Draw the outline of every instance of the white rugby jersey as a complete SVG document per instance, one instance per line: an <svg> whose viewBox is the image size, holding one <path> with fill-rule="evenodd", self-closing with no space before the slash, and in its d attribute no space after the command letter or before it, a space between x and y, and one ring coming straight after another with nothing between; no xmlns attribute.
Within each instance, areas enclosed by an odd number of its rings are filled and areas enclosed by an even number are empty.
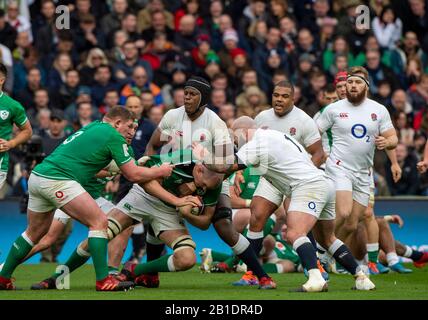
<svg viewBox="0 0 428 320"><path fill-rule="evenodd" d="M358 106L354 106L346 99L338 101L327 106L320 116L317 121L318 126L321 132L331 129L333 142L329 158L335 163L349 170L363 172L368 172L369 168L373 166L373 160L375 149L375 136L379 136L386 131L394 128L387 110L384 106L368 98Z"/></svg>
<svg viewBox="0 0 428 320"><path fill-rule="evenodd" d="M316 167L311 160L310 156L305 150L303 146L294 139L288 135L275 130L265 129L257 129L252 140L241 147L237 153L238 159L247 166L254 166L249 170L254 170L254 173L261 175L282 193L286 195L290 195L290 190L299 185L308 182L325 178L324 172Z"/></svg>
<svg viewBox="0 0 428 320"><path fill-rule="evenodd" d="M227 144L232 144L231 138L227 127L223 120L220 119L216 113L206 107L204 111L196 120L190 120L185 111L184 106L170 110L164 115L158 126L162 133L161 140L164 141L168 141L168 137L172 138L175 149L180 149L189 148L193 142L199 142L211 152L211 147Z"/></svg>
<svg viewBox="0 0 428 320"><path fill-rule="evenodd" d="M276 115L273 108L263 111L257 115L255 119L257 127L259 128L276 130L287 134L291 136L306 148L321 139L317 126L314 120L302 110L295 106L293 108L289 113L282 117Z"/></svg>

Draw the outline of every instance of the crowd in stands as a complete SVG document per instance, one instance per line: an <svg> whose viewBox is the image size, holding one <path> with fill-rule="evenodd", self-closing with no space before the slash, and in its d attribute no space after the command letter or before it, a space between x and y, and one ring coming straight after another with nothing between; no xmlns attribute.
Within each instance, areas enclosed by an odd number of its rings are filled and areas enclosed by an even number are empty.
<svg viewBox="0 0 428 320"><path fill-rule="evenodd" d="M312 116L320 109L319 90L332 83L336 73L357 65L365 66L369 73L371 98L385 105L389 111L400 140L397 150L398 160L403 169L403 177L399 183L393 184L386 156L381 152L376 153L375 174L378 195L428 195L428 177L419 175L416 168L428 136L428 3L424 0L225 0L74 0L57 1L49 0L0 1L0 61L7 66L9 74L4 90L24 106L35 133L42 138L44 151L48 154L71 133L101 117L114 105L141 104L140 125L135 144L139 154L165 112L182 105L184 93L183 84L190 75L202 76L210 81L213 88L210 107L229 125L237 116L246 115L253 117L270 106L273 84L283 79L290 79L295 87L295 104ZM70 11L69 29L58 28L56 7L66 5ZM357 8L363 3L370 9L369 28L358 28L356 21L361 13ZM19 165L11 167L8 181L12 188L11 194L22 193L16 180ZM18 164L22 155L17 151L12 153L12 162ZM135 101L129 100L130 95L140 97Z"/></svg>

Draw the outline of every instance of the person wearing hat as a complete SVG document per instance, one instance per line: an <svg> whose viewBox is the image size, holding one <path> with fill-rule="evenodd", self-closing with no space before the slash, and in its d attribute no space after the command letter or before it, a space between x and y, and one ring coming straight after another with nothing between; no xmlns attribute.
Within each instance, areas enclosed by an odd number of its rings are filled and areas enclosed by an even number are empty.
<svg viewBox="0 0 428 320"><path fill-rule="evenodd" d="M204 78L192 76L186 83L184 87L185 94L184 99L184 105L176 109L169 110L164 116L149 142L146 149L146 155L154 155L157 149L162 148L160 153L191 147L196 143L200 144L209 150L211 154L223 154L222 160L233 161L233 145L226 124L208 107L212 87ZM231 220L231 208L228 183L224 182L211 222L221 239L229 245L237 256L241 258L258 278L262 287L266 289L271 289L277 286L263 270L248 240L234 229ZM158 247L157 252L162 253L162 245L151 244ZM209 271L208 265L204 271Z"/></svg>

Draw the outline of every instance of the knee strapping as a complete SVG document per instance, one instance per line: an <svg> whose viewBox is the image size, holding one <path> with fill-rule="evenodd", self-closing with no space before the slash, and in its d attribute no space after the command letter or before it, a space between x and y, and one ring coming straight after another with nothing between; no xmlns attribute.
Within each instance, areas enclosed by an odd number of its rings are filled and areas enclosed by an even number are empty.
<svg viewBox="0 0 428 320"><path fill-rule="evenodd" d="M122 232L122 227L120 223L116 219L109 217L108 220L108 227L107 231L108 239L109 241L113 239Z"/></svg>
<svg viewBox="0 0 428 320"><path fill-rule="evenodd" d="M190 235L185 235L178 237L171 245L171 246L174 251L174 252L182 249L191 248L194 250L196 249L196 244L192 239Z"/></svg>

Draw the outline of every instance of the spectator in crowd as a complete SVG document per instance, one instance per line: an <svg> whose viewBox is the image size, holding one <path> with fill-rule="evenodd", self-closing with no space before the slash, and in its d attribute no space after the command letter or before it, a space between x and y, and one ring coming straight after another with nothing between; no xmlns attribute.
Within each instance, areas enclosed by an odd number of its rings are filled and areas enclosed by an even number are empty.
<svg viewBox="0 0 428 320"><path fill-rule="evenodd" d="M107 112L108 113L111 108L118 105L119 103L119 95L116 89L108 89L105 93L103 103L99 106L98 110L100 114L100 116L104 116Z"/></svg>
<svg viewBox="0 0 428 320"><path fill-rule="evenodd" d="M66 73L69 70L73 69L73 64L70 55L66 53L59 53L55 59L53 63L53 68L49 70L47 81L47 86L52 90L56 90L65 83Z"/></svg>
<svg viewBox="0 0 428 320"><path fill-rule="evenodd" d="M149 78L149 80L153 79L153 72L150 64L146 61L139 58L139 54L138 49L136 43L130 40L128 40L123 43L122 47L123 55L123 59L115 64L114 69L114 75L116 79L125 81L129 81L135 68L140 67L144 68Z"/></svg>
<svg viewBox="0 0 428 320"><path fill-rule="evenodd" d="M245 116L254 117L260 112L269 108L267 103L267 99L265 93L258 87L254 86L250 86L242 93L236 98L237 113L236 116L238 117Z"/></svg>
<svg viewBox="0 0 428 320"><path fill-rule="evenodd" d="M50 109L50 104L48 90L44 88L40 88L34 91L34 107L30 109L29 108L26 112L32 126L32 127L36 128L39 127L39 122L38 124L37 116L42 109Z"/></svg>
<svg viewBox="0 0 428 320"><path fill-rule="evenodd" d="M104 52L99 48L92 48L88 53L84 63L78 66L79 73L82 85L87 85L89 86L94 84L94 77L98 67L103 65L105 66L109 65L108 59Z"/></svg>
<svg viewBox="0 0 428 320"><path fill-rule="evenodd" d="M366 53L366 64L365 66L369 74L370 92L375 95L378 91L378 85L381 80L385 80L389 82L393 90L397 89L400 86L392 70L381 62L381 56L379 50L371 50Z"/></svg>
<svg viewBox="0 0 428 320"><path fill-rule="evenodd" d="M32 33L35 38L37 36L39 29L46 25L50 25L54 24L55 14L55 4L53 0L42 0L41 2L40 13L39 11L34 19L33 18L32 25ZM37 42L37 37L34 41Z"/></svg>
<svg viewBox="0 0 428 320"><path fill-rule="evenodd" d="M165 108L162 106L157 106L159 107L154 107L149 110L148 115L148 119L156 126L158 126L162 118L165 113Z"/></svg>
<svg viewBox="0 0 428 320"><path fill-rule="evenodd" d="M24 57L24 52L32 47L30 36L28 31L22 31L17 34L17 37L15 42L16 46L12 53L13 58L15 62L18 62L23 61Z"/></svg>
<svg viewBox="0 0 428 320"><path fill-rule="evenodd" d="M127 97L134 95L140 96L143 90L150 90L155 98L155 105L159 105L163 103L162 99L161 90L158 86L153 83L148 79L148 75L145 68L141 66L137 66L133 71L132 76L132 80L127 84L123 87L121 91L120 104L124 105Z"/></svg>
<svg viewBox="0 0 428 320"><path fill-rule="evenodd" d="M19 15L19 2L17 1L11 0L13 1L9 1L7 6L6 13L6 20L9 24L11 26L19 33L22 32L28 32L30 39L32 43L33 39L31 31L31 24L28 18L23 15Z"/></svg>
<svg viewBox="0 0 428 320"><path fill-rule="evenodd" d="M102 64L97 67L95 72L93 84L91 87L91 94L92 100L95 106L99 107L103 104L105 97L107 91L112 90L118 91L119 86L117 82L113 81L110 67L106 64Z"/></svg>
<svg viewBox="0 0 428 320"><path fill-rule="evenodd" d="M394 49L402 36L402 23L401 19L396 16L391 6L384 6L379 16L375 17L372 22L373 31L381 47L385 49Z"/></svg>
<svg viewBox="0 0 428 320"><path fill-rule="evenodd" d="M151 12L151 26L143 31L141 35L142 39L146 41L146 43L152 42L156 33L160 32L166 35L166 39L170 42L174 42L174 30L169 27L167 23L167 14L165 11L157 10Z"/></svg>
<svg viewBox="0 0 428 320"><path fill-rule="evenodd" d="M401 111L394 113L393 122L395 128L396 128L398 139L399 137L399 142L403 144L408 148L413 146L414 144L414 132L413 128L409 127L406 113L402 111Z"/></svg>
<svg viewBox="0 0 428 320"><path fill-rule="evenodd" d="M78 95L78 91L80 82L80 79L78 71L74 69L66 71L65 83L60 86L58 90L55 90L51 92L52 103L54 107L63 110L67 108L71 104L75 102Z"/></svg>
<svg viewBox="0 0 428 320"><path fill-rule="evenodd" d="M415 113L423 111L424 109L428 107L428 74L424 73L425 74L422 74L420 79L417 83L412 85L408 90L409 101L411 104Z"/></svg>
<svg viewBox="0 0 428 320"><path fill-rule="evenodd" d="M195 16L189 14L185 14L180 20L179 26L176 30L174 41L175 43L186 56L190 56L191 51L197 44L197 40L196 42L198 32L196 22Z"/></svg>
<svg viewBox="0 0 428 320"><path fill-rule="evenodd" d="M4 10L0 8L0 35L1 43L7 47L12 51L15 47L15 41L17 36L17 32L9 23L6 19L5 12Z"/></svg>
<svg viewBox="0 0 428 320"><path fill-rule="evenodd" d="M165 9L164 5L162 0L149 0L147 6L143 9L138 12L138 31L143 32L148 29L152 26L152 17L153 19L152 13L158 11L163 12L166 20L166 24L170 29L174 29L174 18L173 14Z"/></svg>
<svg viewBox="0 0 428 320"><path fill-rule="evenodd" d="M41 75L40 70L36 67L31 67L28 72L26 79L26 84L24 88L20 90L16 96L18 101L27 109L33 108L35 107L34 102L34 97L35 91L42 87L41 82Z"/></svg>
<svg viewBox="0 0 428 320"><path fill-rule="evenodd" d="M419 178L417 168L416 169L417 160L416 156L411 152L409 152L407 147L403 143L399 143L396 148L397 161L400 166L402 170L402 176L400 180L396 183L393 182L391 171L385 168L386 173L386 178L390 192L392 196L401 195L415 195L419 194ZM385 167L389 168L391 164L390 164L389 159Z"/></svg>
<svg viewBox="0 0 428 320"><path fill-rule="evenodd" d="M100 24L102 30L105 35L109 35L115 30L120 28L122 19L123 19L125 14L128 10L128 0L113 0L112 7L112 11L106 15L101 19Z"/></svg>
<svg viewBox="0 0 428 320"><path fill-rule="evenodd" d="M42 139L43 151L46 156L50 155L56 147L60 145L67 137L64 130L67 123L65 119L64 111L57 109L53 109L50 115L50 120L49 124L48 129L39 133Z"/></svg>
<svg viewBox="0 0 428 320"><path fill-rule="evenodd" d="M76 121L72 124L73 126L74 131L76 131L84 127L89 124L93 121L92 107L91 103L87 102L83 102L78 104L77 109L77 117Z"/></svg>

